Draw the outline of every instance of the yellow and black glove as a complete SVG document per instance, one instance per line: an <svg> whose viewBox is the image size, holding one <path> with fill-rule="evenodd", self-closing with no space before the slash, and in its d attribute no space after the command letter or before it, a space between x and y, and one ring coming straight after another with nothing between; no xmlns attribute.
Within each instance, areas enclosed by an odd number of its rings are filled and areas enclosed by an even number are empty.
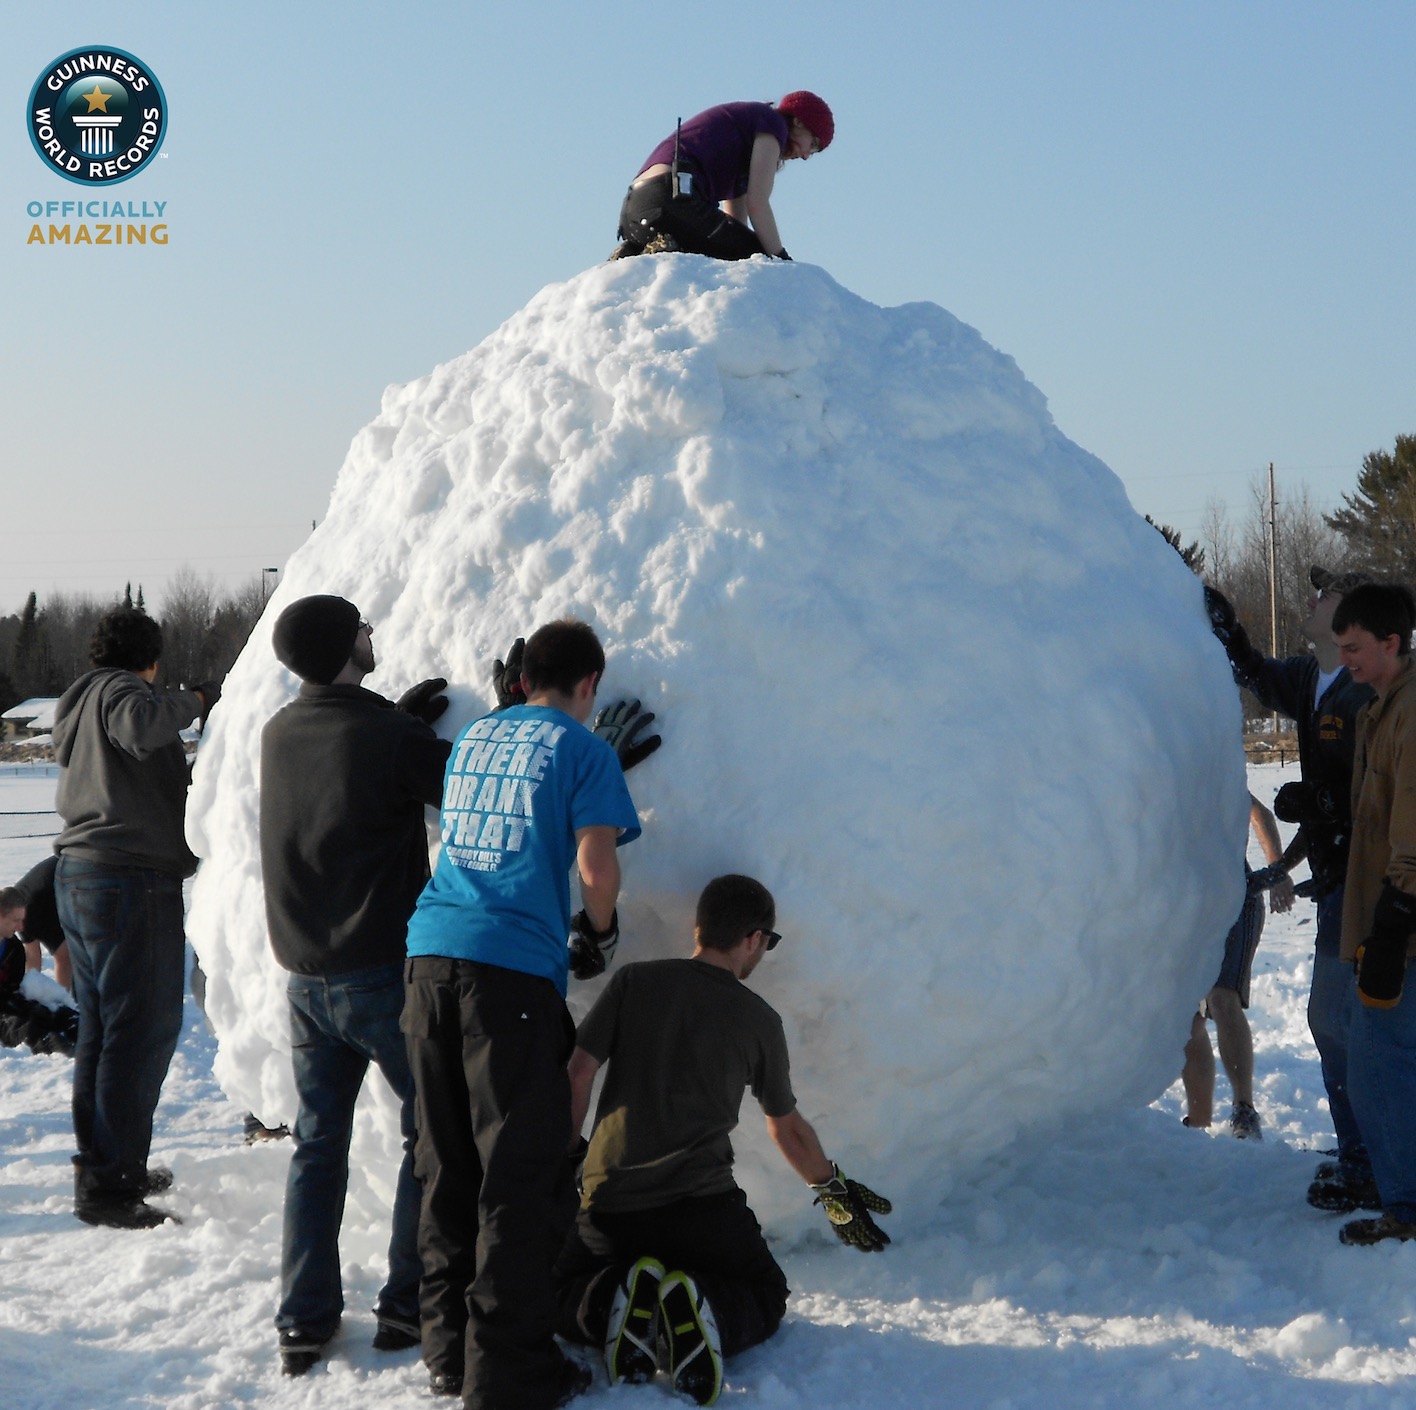
<svg viewBox="0 0 1416 1410"><path fill-rule="evenodd" d="M845 1178L839 1167L833 1163L831 1180L810 1186L816 1194L815 1204L821 1204L838 1238L845 1244L865 1252L882 1251L892 1240L871 1218L871 1212L884 1215L892 1212L892 1203L861 1183Z"/></svg>
<svg viewBox="0 0 1416 1410"><path fill-rule="evenodd" d="M1389 881L1385 881L1374 911L1371 934L1356 955L1358 997L1365 1006L1375 1008L1391 1008L1400 1003L1403 991L1409 938L1416 929L1416 897L1397 889Z"/></svg>

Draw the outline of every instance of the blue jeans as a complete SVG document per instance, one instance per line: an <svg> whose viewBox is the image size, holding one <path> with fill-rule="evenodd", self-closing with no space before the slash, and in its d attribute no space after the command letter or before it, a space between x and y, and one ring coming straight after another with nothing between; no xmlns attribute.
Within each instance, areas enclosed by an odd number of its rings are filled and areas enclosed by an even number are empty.
<svg viewBox="0 0 1416 1410"><path fill-rule="evenodd" d="M394 1199L388 1280L378 1296L375 1314L418 1326L421 1267L416 1243L420 1195L413 1169L414 1087L400 1021L404 996L401 963L331 976L289 976L287 988L291 1025L293 1071L299 1102L285 1196L280 1307L275 1320L276 1328L328 1339L338 1327L343 1308L338 1239L347 1188L349 1149L356 1103L370 1061L377 1064L400 1101L403 1150Z"/></svg>
<svg viewBox="0 0 1416 1410"><path fill-rule="evenodd" d="M1352 1008L1356 1002L1352 965L1338 958L1344 888L1340 887L1317 901L1317 929L1312 978L1307 1014L1310 1028L1320 1059L1322 1074L1338 1144L1339 1160L1354 1178L1364 1178L1370 1173L1368 1157L1348 1093L1348 1038Z"/></svg>
<svg viewBox="0 0 1416 1410"><path fill-rule="evenodd" d="M56 875L56 902L72 959L75 996L80 1008L79 1035L75 1053L72 1107L77 1151L76 1190L80 1196L140 1195L151 1144L154 1112L181 1031L185 960L181 879L148 869L108 866L61 855Z"/></svg>
<svg viewBox="0 0 1416 1410"><path fill-rule="evenodd" d="M1348 1056L1349 1096L1368 1150L1383 1209L1406 1222L1416 1222L1416 986L1416 974L1408 964L1402 1000L1391 1009L1371 1008L1354 999L1349 1033Z"/></svg>

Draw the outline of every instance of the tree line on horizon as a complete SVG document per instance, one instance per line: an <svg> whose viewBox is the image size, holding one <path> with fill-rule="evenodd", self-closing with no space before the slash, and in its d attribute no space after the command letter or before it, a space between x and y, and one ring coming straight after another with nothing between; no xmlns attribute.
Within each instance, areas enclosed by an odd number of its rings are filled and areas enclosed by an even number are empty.
<svg viewBox="0 0 1416 1410"><path fill-rule="evenodd" d="M1277 643L1271 644L1269 598L1269 509L1265 476L1255 474L1242 512L1232 516L1225 502L1212 499L1204 510L1200 539L1186 546L1177 531L1149 519L1200 578L1226 594L1259 649L1282 656L1301 654L1306 648L1301 632L1313 563L1335 571L1364 570L1378 578L1416 585L1416 434L1396 435L1393 451L1377 450L1365 455L1355 488L1331 514L1319 509L1305 484L1284 489L1276 513ZM106 612L124 604L146 610L141 584L135 597L130 583L111 597L54 592L41 603L32 591L20 613L0 617L0 712L29 697L58 695L90 666L87 648L95 623ZM154 615L164 630L164 653L159 680L172 685L222 677L235 661L266 604L263 575L227 592L186 564L173 576ZM1246 694L1246 717L1255 718L1264 711Z"/></svg>
<svg viewBox="0 0 1416 1410"><path fill-rule="evenodd" d="M29 594L21 611L0 617L0 712L33 697L57 696L90 667L89 645L96 623L106 612L125 606L149 611L141 583L134 594L131 582L112 596L55 592L40 600L35 591ZM224 590L186 564L171 579L153 615L162 627L164 647L158 684L191 684L224 676L238 656L263 609L266 595L262 574L231 590Z"/></svg>

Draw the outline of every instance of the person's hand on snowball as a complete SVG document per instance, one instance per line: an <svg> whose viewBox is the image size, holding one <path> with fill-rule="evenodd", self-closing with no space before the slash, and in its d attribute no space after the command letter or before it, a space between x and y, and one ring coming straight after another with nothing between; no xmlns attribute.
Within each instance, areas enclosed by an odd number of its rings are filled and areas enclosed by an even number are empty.
<svg viewBox="0 0 1416 1410"><path fill-rule="evenodd" d="M519 636L508 651L505 661L498 659L494 660L491 671L492 680L497 698L497 710L503 710L512 706L524 704L526 699L521 677L525 640Z"/></svg>

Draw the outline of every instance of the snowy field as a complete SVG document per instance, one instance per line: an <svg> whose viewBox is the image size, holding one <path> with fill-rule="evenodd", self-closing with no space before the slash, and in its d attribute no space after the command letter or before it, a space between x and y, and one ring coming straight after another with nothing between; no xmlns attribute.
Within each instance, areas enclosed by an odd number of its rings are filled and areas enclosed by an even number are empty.
<svg viewBox="0 0 1416 1410"><path fill-rule="evenodd" d="M1333 1143L1304 1016L1314 918L1302 901L1288 917L1269 917L1253 981L1257 1100L1267 1138L1259 1145L1182 1129L1178 1085L1148 1109L1117 1110L1046 1143L1015 1144L963 1184L940 1170L952 1193L928 1222L884 1221L896 1242L882 1256L858 1256L822 1233L777 1249L794 1290L787 1322L775 1340L730 1364L723 1403L774 1410L942 1406L973 1410L1070 1410L1074 1407L1386 1407L1400 1403L1416 1365L1416 1249L1340 1247L1337 1217L1316 1213L1302 1199L1318 1150ZM69 1062L0 1049L0 1278L0 1405L11 1410L119 1410L123 1407L311 1407L374 1410L432 1402L416 1352L377 1354L369 1348L386 1225L345 1225L347 1312L329 1360L299 1382L280 1378L273 1329L287 1145L242 1146L240 1116L212 1080L214 1046L192 1004L159 1110L153 1157L176 1170L176 1188L165 1202L184 1222L137 1234L84 1227L71 1217ZM48 846L33 818L8 818L0 836L0 878L18 877ZM53 772L0 769L0 814L45 807L53 797ZM675 1403L663 1384L610 1391L601 1376L580 1405L639 1410ZM1251 788L1265 803L1297 769L1250 768ZM854 1091L851 1101L890 1104L889 1089ZM858 1171L889 1193L888 1171Z"/></svg>

